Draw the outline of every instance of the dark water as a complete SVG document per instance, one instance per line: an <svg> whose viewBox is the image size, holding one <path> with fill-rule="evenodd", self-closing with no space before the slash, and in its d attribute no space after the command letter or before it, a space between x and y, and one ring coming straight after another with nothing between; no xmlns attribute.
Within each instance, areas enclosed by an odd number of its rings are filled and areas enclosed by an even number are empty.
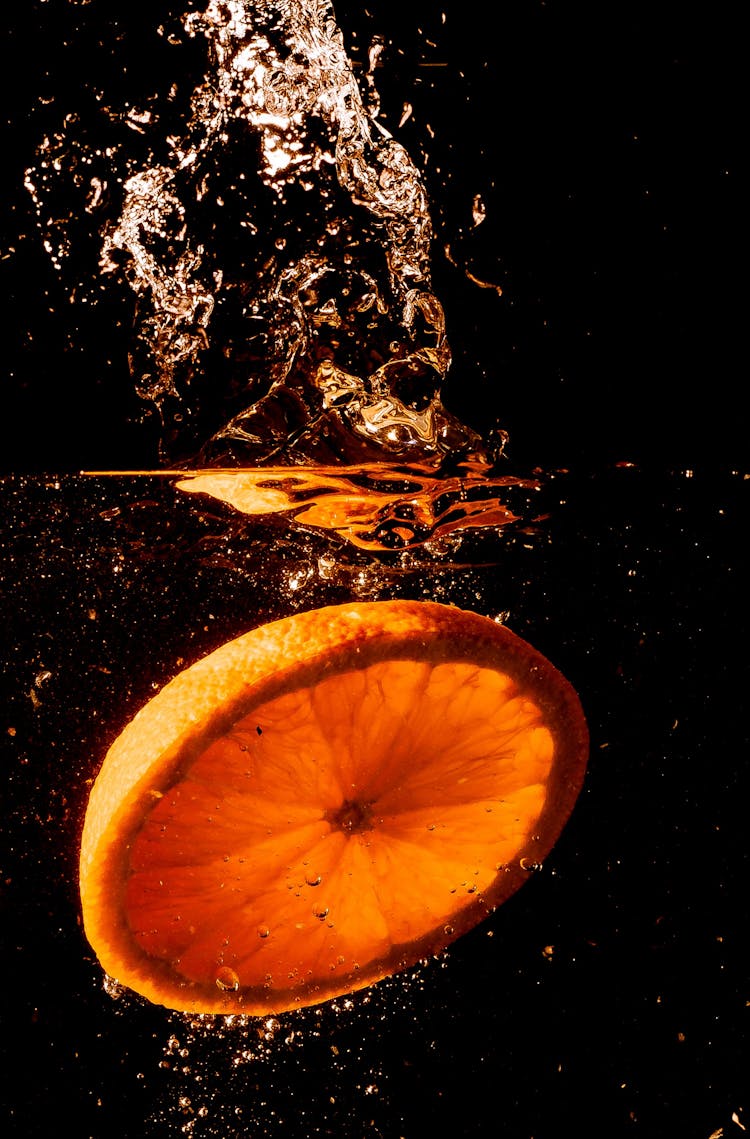
<svg viewBox="0 0 750 1139"><path fill-rule="evenodd" d="M196 80L205 70L205 44L185 36L181 16L205 0L156 0L147 11L102 0L29 0L7 16L4 43L12 86L6 105L0 270L3 317L0 579L2 1013L0 1135L45 1139L61 1130L79 1139L353 1137L555 1139L559 1136L726 1139L748 1126L748 1015L745 665L748 496L746 427L736 408L737 360L746 357L738 278L738 132L733 119L744 68L734 6L634 2L621 12L586 3L506 3L494 13L492 33L462 2L334 6L359 75L371 36L383 35L382 121L403 142L424 176L435 230L433 276L455 358L443 389L446 407L482 434L498 422L511 433L504 470L540 479L506 491L514 522L409 548L391 525L392 549L375 553L280 515L252 519L213 499L176 492L172 476L79 477L80 469L130 470L157 466L160 424L132 387L133 295L123 280L101 276L102 227L119 216L123 177L163 157L167 134L181 135ZM433 597L498 615L555 662L579 690L592 733L591 768L578 806L546 865L503 908L438 960L353 998L268 1023L193 1022L107 988L79 925L77 849L88 789L106 749L135 711L174 673L247 627L297 609L359 597ZM23 183L46 137L62 168L47 171L43 216ZM487 211L481 226L472 219L476 194Z"/></svg>
<svg viewBox="0 0 750 1139"><path fill-rule="evenodd" d="M518 521L441 550L373 554L281 518L249 519L215 500L176 492L172 476L11 476L2 483L3 874L3 1136L46 1137L59 1125L77 1137L180 1136L241 1137L341 1135L417 1139L424 1134L547 1139L563 1134L709 1139L747 1126L746 777L748 735L744 716L748 486L742 472L611 467L545 474L538 491L519 490L513 502ZM593 747L585 790L553 854L517 895L440 960L345 1000L266 1023L191 1022L127 994L109 993L80 928L76 878L77 846L88 789L107 746L138 707L173 673L243 629L286 612L354 597L438 597L507 618L508 624L552 659L577 687L589 720Z"/></svg>

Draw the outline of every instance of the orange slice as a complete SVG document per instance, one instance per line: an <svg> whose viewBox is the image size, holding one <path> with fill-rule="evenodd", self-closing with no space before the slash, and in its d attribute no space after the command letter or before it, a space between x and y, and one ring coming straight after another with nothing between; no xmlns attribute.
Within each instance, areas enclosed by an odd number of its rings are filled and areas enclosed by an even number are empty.
<svg viewBox="0 0 750 1139"><path fill-rule="evenodd" d="M233 640L178 675L134 717L109 751L91 792L82 836L80 889L86 934L107 974L154 1002L188 1012L265 1014L313 1004L364 987L443 949L514 892L555 842L580 789L587 757L587 731L578 698L569 684L544 657L506 628L474 613L428 602L390 601L346 604L302 613L261 627Z"/></svg>

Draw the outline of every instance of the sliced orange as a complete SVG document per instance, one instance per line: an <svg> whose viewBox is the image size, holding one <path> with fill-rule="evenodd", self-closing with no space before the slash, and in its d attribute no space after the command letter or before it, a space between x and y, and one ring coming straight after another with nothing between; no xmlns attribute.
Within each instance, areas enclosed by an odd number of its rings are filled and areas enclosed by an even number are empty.
<svg viewBox="0 0 750 1139"><path fill-rule="evenodd" d="M86 934L107 974L154 1002L188 1012L265 1014L308 1005L359 989L441 950L514 892L552 847L579 793L587 757L587 732L578 697L563 676L530 645L487 617L430 602L392 601L348 604L306 612L260 627L224 645L177 676L136 715L110 749L91 792L82 838L80 888Z"/></svg>

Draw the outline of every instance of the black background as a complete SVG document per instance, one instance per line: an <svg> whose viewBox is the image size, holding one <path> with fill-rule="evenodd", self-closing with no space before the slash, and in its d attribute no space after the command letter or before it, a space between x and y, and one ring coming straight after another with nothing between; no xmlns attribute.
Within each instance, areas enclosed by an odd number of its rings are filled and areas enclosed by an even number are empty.
<svg viewBox="0 0 750 1139"><path fill-rule="evenodd" d="M619 5L511 0L484 12L453 0L443 5L336 4L337 16L357 65L372 34L382 34L388 47L377 75L383 99L383 122L403 142L425 175L435 226L434 284L446 310L455 360L444 393L447 405L482 431L497 420L511 433L510 464L517 467L630 459L670 464L742 463L746 423L736 404L747 357L742 336L738 111L741 38L731 4L702 9L665 1ZM181 6L156 0L145 14L126 4L34 0L15 9L6 26L8 135L5 143L3 271L3 468L9 470L153 467L156 438L126 371L132 296L97 275L100 219L80 211L67 269L58 275L43 250L23 170L35 164L38 144L73 112L80 122L70 133L90 152L124 140L135 155L146 142L102 112L165 98L175 81L179 90L158 130L176 129L205 66L204 45L181 34ZM484 224L472 229L471 204L480 193L488 210ZM462 269L503 288L503 295L471 284ZM49 209L76 207L64 188ZM398 129L403 103L413 104L413 116ZM446 244L460 269L443 255Z"/></svg>
<svg viewBox="0 0 750 1139"><path fill-rule="evenodd" d="M579 689L592 732L592 757L584 794L542 874L417 979L396 978L372 991L371 1003L287 1018L265 1048L254 1029L192 1028L131 996L111 1000L79 925L75 857L87 790L108 745L152 691L187 662L287 604L263 546L228 510L174 499L167 483L38 478L38 472L153 467L157 439L126 371L132 297L97 274L100 219L81 213L74 249L62 276L52 268L24 185L42 137L79 114L83 153L126 140L145 154L148 141L102 114L101 106L143 105L178 82L172 126L205 65L201 44L180 35L180 6L153 1L146 10L104 0L32 0L6 17L3 274L4 349L0 468L32 472L3 481L3 1135L47 1138L64 1121L75 1137L739 1138L747 1125L746 423L739 409L745 366L737 119L742 40L732 7L511 2L479 10L460 3L336 5L353 50L375 31L389 46L378 74L386 122L422 168L433 205L435 289L444 303L455 357L445 402L481 430L498 418L510 433L507 472L568 467L552 473L496 565L459 570L463 601L493 613L510 610L509 624L551 658ZM321 535L267 535L269 557L295 561L331 552ZM428 567L389 578L392 595L433 596L442 579ZM344 599L357 590L320 581L295 597L297 607ZM504 292L478 288L443 255L447 243L459 264ZM472 197L485 199L486 222L472 229ZM178 1062L168 1050L173 1032L189 1054ZM332 548L339 565L358 567L350 550ZM397 130L403 102L415 113Z"/></svg>

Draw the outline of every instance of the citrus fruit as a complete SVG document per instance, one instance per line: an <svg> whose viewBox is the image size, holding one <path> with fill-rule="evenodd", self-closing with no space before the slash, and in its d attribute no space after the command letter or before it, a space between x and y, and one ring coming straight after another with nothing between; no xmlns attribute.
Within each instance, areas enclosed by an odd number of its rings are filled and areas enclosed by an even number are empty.
<svg viewBox="0 0 750 1139"><path fill-rule="evenodd" d="M225 644L175 677L135 716L112 746L93 785L84 823L80 861L80 890L86 935L108 975L154 1002L187 1012L267 1014L313 1004L368 985L441 950L514 892L551 848L579 793L587 756L587 731L578 698L570 685L544 657L505 627L477 614L430 602L388 601L345 604L301 613L255 629Z"/></svg>

